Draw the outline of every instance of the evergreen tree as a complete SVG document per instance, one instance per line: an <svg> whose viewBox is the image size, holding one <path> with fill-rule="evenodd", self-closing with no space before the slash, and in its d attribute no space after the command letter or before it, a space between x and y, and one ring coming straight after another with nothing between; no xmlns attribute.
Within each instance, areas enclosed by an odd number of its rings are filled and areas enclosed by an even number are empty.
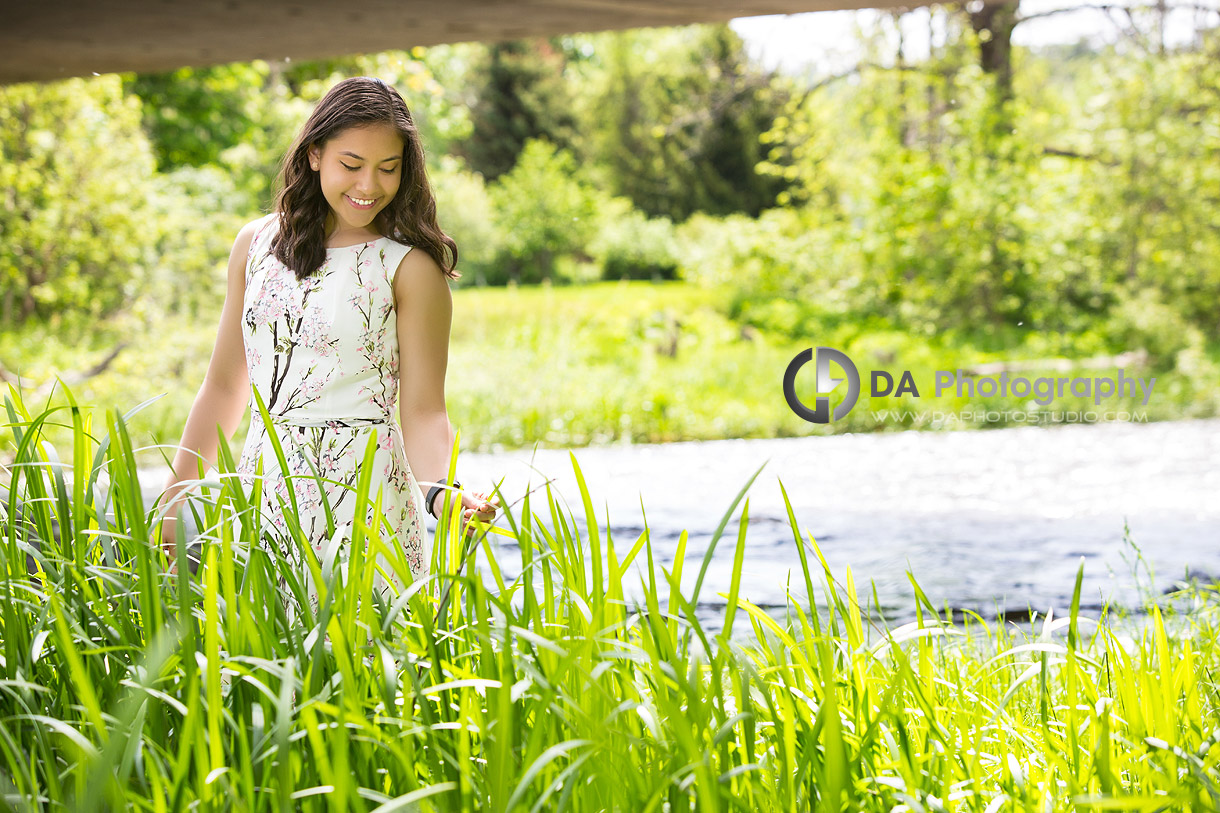
<svg viewBox="0 0 1220 813"><path fill-rule="evenodd" d="M626 196L646 213L682 221L696 210L718 215L742 212L753 216L774 205L791 183L783 176L761 174L757 168L768 157L760 140L792 93L778 77L751 65L740 37L726 25L692 26L669 32L638 31L615 35L608 41L604 90L588 127L597 131L593 151L608 171L607 183L615 194Z"/></svg>
<svg viewBox="0 0 1220 813"><path fill-rule="evenodd" d="M459 148L470 167L490 181L513 169L526 142L535 138L545 138L561 149L572 147L575 122L571 109L571 98L563 77L565 61L562 51L546 38L494 43L487 47L485 54L471 69L474 100L471 106L472 132Z"/></svg>

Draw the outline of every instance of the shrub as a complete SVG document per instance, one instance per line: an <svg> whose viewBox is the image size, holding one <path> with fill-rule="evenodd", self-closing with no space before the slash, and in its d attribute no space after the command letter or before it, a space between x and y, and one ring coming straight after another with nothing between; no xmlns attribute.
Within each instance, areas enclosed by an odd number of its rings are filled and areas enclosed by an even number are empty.
<svg viewBox="0 0 1220 813"><path fill-rule="evenodd" d="M461 159L447 155L441 157L439 170L430 174L437 201L437 211L441 227L457 242L459 251L459 271L464 276L458 283L484 285L504 282L508 277L496 260L503 249L501 232L494 207L482 175L468 169Z"/></svg>
<svg viewBox="0 0 1220 813"><path fill-rule="evenodd" d="M626 198L613 198L603 207L600 230L590 243L589 252L600 265L602 278L607 280L630 279L672 280L677 278L678 266L678 252L673 223L668 217L650 218L641 211L633 209Z"/></svg>
<svg viewBox="0 0 1220 813"><path fill-rule="evenodd" d="M1189 348L1202 348L1205 338L1198 328L1191 324L1180 310L1170 306L1153 290L1137 295L1122 294L1109 320L1109 333L1113 341L1124 350L1145 350L1153 367L1173 367L1178 354Z"/></svg>
<svg viewBox="0 0 1220 813"><path fill-rule="evenodd" d="M559 149L545 140L533 139L527 142L515 167L491 185L489 192L503 236L501 255L507 276L517 282L538 282L553 276L557 256L584 251L597 227L597 192L577 174L575 159L569 151Z"/></svg>
<svg viewBox="0 0 1220 813"><path fill-rule="evenodd" d="M676 229L681 276L709 287L724 286L733 291L726 315L790 335L804 335L803 323L813 315L840 316L851 310L864 312L870 294L860 284L857 251L837 223L818 228L809 214L787 209L770 209L754 220L737 214L720 219L696 214Z"/></svg>

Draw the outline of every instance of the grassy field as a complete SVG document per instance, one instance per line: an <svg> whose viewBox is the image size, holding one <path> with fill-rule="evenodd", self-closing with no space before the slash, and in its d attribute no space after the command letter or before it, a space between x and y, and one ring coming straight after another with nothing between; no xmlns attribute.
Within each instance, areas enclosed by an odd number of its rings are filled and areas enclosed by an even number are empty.
<svg viewBox="0 0 1220 813"><path fill-rule="evenodd" d="M796 338L778 336L725 318L727 293L684 283L610 282L577 287L466 288L456 291L446 392L451 421L462 430L463 447L481 451L527 446L573 447L614 442L657 442L735 437L785 437L834 432L885 431L910 428L961 429L1015 425L1018 420L1003 413L1039 413L1038 423L1085 419L1085 413L1124 412L1147 421L1220 414L1220 348L1179 362L1178 368L1125 371L1158 381L1146 407L1136 397L1108 399L1103 406L1068 393L1043 406L1026 397L933 396L934 372L1005 360L1083 359L1113 353L1091 336L1015 334L1008 341L977 341L968 336L915 337L878 325L847 321L802 324ZM0 362L45 388L55 375L91 368L121 341L129 342L106 371L75 387L83 402L122 410L161 392L166 396L133 420L131 428L139 446L150 440L174 444L210 357L215 315L143 323L119 322L75 330L47 327L0 334ZM800 350L817 345L838 347L855 359L865 390L847 419L819 428L790 411L781 389L785 368ZM911 371L921 396L867 398L871 370ZM1048 367L1022 376L1116 376L1116 368L1054 370ZM815 396L812 364L797 378L797 395L810 406Z"/></svg>
<svg viewBox="0 0 1220 813"><path fill-rule="evenodd" d="M917 592L919 621L896 629L869 628L851 572L832 573L788 508L799 562L786 612L777 620L730 585L719 633L703 629L693 610L715 546L734 545L740 573L749 513L749 476L702 560L678 552L672 572L655 567L647 529L637 539L581 538L551 491L501 495L508 509L490 536L482 526L466 540L453 520L434 539L432 575L399 594L373 591L373 562L409 582L404 560L378 523L358 526L348 559L328 568L301 535L289 505L288 556L260 541L259 497L230 477L231 451L218 476L199 483L203 553L195 576L182 557L175 577L156 547L157 509L142 504L127 425L81 410L30 414L10 391L5 443L16 453L0 512L0 789L6 810L235 810L906 811L1211 810L1220 805L1220 733L1217 726L1220 602L1209 587L1178 596L1181 617L1160 596L1140 634L1127 639L1079 611L1079 591L1060 617L1037 618L1029 634L976 618L957 625ZM70 442L54 453L38 436L49 419L71 425ZM598 495L587 492L574 455L582 509L592 530ZM518 554L521 576L506 583L498 566ZM643 601L624 602L625 585L642 585ZM306 596L307 579L320 587L316 614ZM492 576L484 579L474 564L482 557Z"/></svg>

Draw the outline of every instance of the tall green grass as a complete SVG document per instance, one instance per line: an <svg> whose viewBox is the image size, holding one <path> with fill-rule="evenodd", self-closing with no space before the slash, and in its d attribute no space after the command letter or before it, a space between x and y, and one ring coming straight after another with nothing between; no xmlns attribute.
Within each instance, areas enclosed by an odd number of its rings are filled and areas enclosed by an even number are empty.
<svg viewBox="0 0 1220 813"><path fill-rule="evenodd" d="M717 634L704 630L694 612L715 546L733 544L739 574L755 471L728 509L707 552L686 562L682 544L671 571L656 566L648 532L624 541L603 533L574 455L581 518L544 482L520 495L500 494L506 507L497 530L515 540L521 574L508 582L500 567L506 554L482 526L466 538L453 510L434 540L432 575L386 597L371 589L379 554L409 582L405 564L379 522L357 527L346 569L324 566L290 518L289 555L262 541L258 494L243 489L224 444L218 472L196 482L202 561L169 577L156 533L165 508L143 504L126 419L73 404L31 415L11 388L5 402L9 442L0 561L0 799L12 810L493 810L497 811L1206 810L1220 805L1220 727L1214 678L1220 659L1215 593L1197 589L1188 632L1174 635L1155 606L1144 632L1131 643L1079 613L1079 584L1067 616L1045 618L1029 635L978 620L961 627L939 613L916 586L918 622L870 632L851 571L835 575L787 508L800 567L787 615L779 621L747 600L734 577ZM41 435L54 422L71 428L71 449L54 450ZM322 587L316 614L306 596L307 573ZM690 592L680 590L684 570L697 576ZM376 503L365 478L357 497ZM644 600L624 599L638 580Z"/></svg>

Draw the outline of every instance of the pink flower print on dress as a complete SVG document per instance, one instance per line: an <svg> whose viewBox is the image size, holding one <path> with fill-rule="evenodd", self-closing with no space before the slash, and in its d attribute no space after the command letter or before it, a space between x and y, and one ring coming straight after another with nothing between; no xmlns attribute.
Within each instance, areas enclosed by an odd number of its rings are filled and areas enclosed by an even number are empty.
<svg viewBox="0 0 1220 813"><path fill-rule="evenodd" d="M319 308L312 308L305 316L298 338L298 345L306 348L324 358L331 356L338 341L336 337L331 337L331 326L323 310Z"/></svg>
<svg viewBox="0 0 1220 813"><path fill-rule="evenodd" d="M303 314L303 306L302 297L290 294L285 297L284 306L284 311L290 322L294 322L302 318Z"/></svg>
<svg viewBox="0 0 1220 813"><path fill-rule="evenodd" d="M304 395L311 398L318 396L327 383L331 371L327 371L327 375L313 374L308 382L303 389ZM311 373L315 372L311 367Z"/></svg>
<svg viewBox="0 0 1220 813"><path fill-rule="evenodd" d="M307 507L310 509L321 507L322 500L317 482L307 477L302 476L296 479L297 487L298 505L303 508Z"/></svg>
<svg viewBox="0 0 1220 813"><path fill-rule="evenodd" d="M282 311L279 305L280 295L276 289L280 286L278 280L270 279L264 283L261 291L250 290L254 301L246 312L246 323L252 330L273 323Z"/></svg>

